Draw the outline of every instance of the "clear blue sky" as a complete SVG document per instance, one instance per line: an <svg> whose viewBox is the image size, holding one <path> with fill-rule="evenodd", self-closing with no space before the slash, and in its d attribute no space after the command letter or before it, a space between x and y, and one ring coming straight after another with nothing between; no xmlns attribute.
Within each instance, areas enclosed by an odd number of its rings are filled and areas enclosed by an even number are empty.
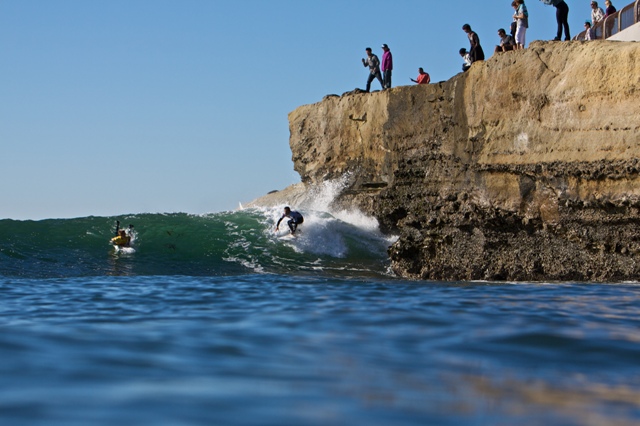
<svg viewBox="0 0 640 426"><path fill-rule="evenodd" d="M0 0L0 195L0 218L33 219L153 212L206 213L232 209L263 194L299 181L291 163L287 114L300 105L318 102L326 94L340 94L366 84L367 72L360 62L368 45L381 56L380 44L388 43L394 56L393 86L410 84L420 66L425 68L435 82L449 79L460 70L459 48L469 46L461 26L468 22L478 33L487 56L491 56L500 26L508 29L513 11L508 0L413 1L199 0ZM555 37L555 9L536 0L529 0L530 24L527 41ZM572 36L590 15L589 0L569 1Z"/></svg>

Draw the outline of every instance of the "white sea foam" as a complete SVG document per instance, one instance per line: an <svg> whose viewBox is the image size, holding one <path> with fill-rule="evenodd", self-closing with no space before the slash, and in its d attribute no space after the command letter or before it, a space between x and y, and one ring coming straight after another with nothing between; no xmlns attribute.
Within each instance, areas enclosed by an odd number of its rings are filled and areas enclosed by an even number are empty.
<svg viewBox="0 0 640 426"><path fill-rule="evenodd" d="M346 186L350 177L346 175L339 179L327 181L310 189L297 205L291 205L284 203L278 206L262 210L267 218L266 223L274 227L277 222L282 216L284 207L288 206L302 213L305 220L301 226L299 235L293 239L281 240L285 244L289 245L299 252L311 253L339 258L344 258L348 255L349 247L348 240L362 242L362 247L368 250L378 252L384 249L397 238L385 236L379 231L379 225L376 219L356 209L346 210L333 208L333 202ZM280 223L280 234L288 233L287 218Z"/></svg>

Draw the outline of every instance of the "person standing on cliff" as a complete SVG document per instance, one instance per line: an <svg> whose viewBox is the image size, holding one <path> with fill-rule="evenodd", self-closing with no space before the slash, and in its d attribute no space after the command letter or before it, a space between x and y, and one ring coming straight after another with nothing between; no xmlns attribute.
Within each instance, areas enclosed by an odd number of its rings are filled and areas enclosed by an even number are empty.
<svg viewBox="0 0 640 426"><path fill-rule="evenodd" d="M421 66L418 70L419 76L418 74L417 80L411 79L410 80L418 84L429 84L430 82L430 78L429 74L424 71L422 67Z"/></svg>
<svg viewBox="0 0 640 426"><path fill-rule="evenodd" d="M605 18L613 14L617 11L615 7L613 6L611 1L610 0L606 0L605 3L606 9L605 14Z"/></svg>
<svg viewBox="0 0 640 426"><path fill-rule="evenodd" d="M590 21L585 21L584 28L585 28L585 32L584 41L587 41L594 40L594 36Z"/></svg>
<svg viewBox="0 0 640 426"><path fill-rule="evenodd" d="M384 85L380 71L380 63L379 59L376 55L372 53L372 49L368 46L365 50L367 54L367 59L362 59L363 66L369 67L370 71L366 86L366 93L370 92L370 87L373 80L377 78L381 85L384 90Z"/></svg>
<svg viewBox="0 0 640 426"><path fill-rule="evenodd" d="M485 58L483 50L480 44L479 36L472 30L469 24L464 24L462 28L467 35L470 43L470 48L469 55L472 63L484 60Z"/></svg>
<svg viewBox="0 0 640 426"><path fill-rule="evenodd" d="M558 29L557 30L557 35L554 40L561 41L563 28L564 28L565 42L571 40L570 36L568 20L569 8L564 0L554 1L554 7L556 7L556 17Z"/></svg>
<svg viewBox="0 0 640 426"><path fill-rule="evenodd" d="M598 7L598 5L597 1L592 1L591 4L592 11L591 12L592 27L595 27L596 24L604 19L605 14L602 8Z"/></svg>
<svg viewBox="0 0 640 426"><path fill-rule="evenodd" d="M516 0L511 4L517 9L513 17L517 20L516 41L516 49L524 49L526 42L526 31L528 27L528 18L529 14L524 0Z"/></svg>
<svg viewBox="0 0 640 426"><path fill-rule="evenodd" d="M393 62L392 55L389 48L388 48L387 44L383 44L382 48L384 52L383 54L382 63L381 69L383 74L383 89L391 89L391 80L392 76Z"/></svg>
<svg viewBox="0 0 640 426"><path fill-rule="evenodd" d="M556 41L560 41L562 37L562 33L563 27L565 34L565 41L569 41L570 39L568 19L569 9L568 5L566 4L564 0L539 0L548 5L553 5L556 9L556 18L558 27L557 32L557 36L553 39Z"/></svg>

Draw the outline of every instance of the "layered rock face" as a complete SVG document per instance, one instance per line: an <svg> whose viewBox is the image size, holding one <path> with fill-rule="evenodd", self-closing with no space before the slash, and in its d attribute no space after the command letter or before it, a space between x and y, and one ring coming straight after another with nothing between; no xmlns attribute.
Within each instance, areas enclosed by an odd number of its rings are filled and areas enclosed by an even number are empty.
<svg viewBox="0 0 640 426"><path fill-rule="evenodd" d="M347 176L348 185L335 202L343 207L354 206L377 217L383 231L398 234L400 238L389 250L393 269L403 277L437 280L565 280L598 281L637 280L640 276L640 43L602 42L535 42L527 50L497 55L444 83L399 87L379 93L329 96L317 104L300 107L289 115L293 161L304 185L311 186L330 179Z"/></svg>

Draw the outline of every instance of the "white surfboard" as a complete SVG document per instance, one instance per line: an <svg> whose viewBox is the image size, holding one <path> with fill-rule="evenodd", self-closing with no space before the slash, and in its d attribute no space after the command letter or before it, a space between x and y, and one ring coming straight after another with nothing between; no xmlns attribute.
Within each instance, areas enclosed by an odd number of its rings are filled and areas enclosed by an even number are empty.
<svg viewBox="0 0 640 426"><path fill-rule="evenodd" d="M301 236L301 231L298 229L295 234L292 234L288 231L282 234L276 234L277 238L281 239L290 240L294 240Z"/></svg>
<svg viewBox="0 0 640 426"><path fill-rule="evenodd" d="M115 245L112 247L114 247L115 253L130 254L131 254L135 253L135 249L132 247L123 247Z"/></svg>

